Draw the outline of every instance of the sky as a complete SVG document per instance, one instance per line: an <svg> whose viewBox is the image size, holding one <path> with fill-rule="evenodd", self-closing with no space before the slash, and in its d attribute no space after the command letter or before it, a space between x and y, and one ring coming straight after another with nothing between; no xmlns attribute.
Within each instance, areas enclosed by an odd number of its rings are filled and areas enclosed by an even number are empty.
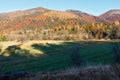
<svg viewBox="0 0 120 80"><path fill-rule="evenodd" d="M120 0L1 0L0 3L0 13L6 12L10 12L20 10L24 10L33 8L42 7L49 9L56 10L60 10L64 11L68 9L78 10L89 13L93 15L97 16L109 10L114 9L120 9Z"/></svg>

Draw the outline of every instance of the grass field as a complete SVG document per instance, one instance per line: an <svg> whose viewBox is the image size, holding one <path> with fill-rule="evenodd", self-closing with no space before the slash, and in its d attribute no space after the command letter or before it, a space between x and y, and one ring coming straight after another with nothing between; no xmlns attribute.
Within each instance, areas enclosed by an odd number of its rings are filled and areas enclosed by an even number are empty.
<svg viewBox="0 0 120 80"><path fill-rule="evenodd" d="M17 42L1 42L0 44L1 48L0 57L0 73L11 72L23 71L34 72L49 71L65 69L73 66L72 60L71 58L71 54L76 53L76 52L79 53L81 60L85 62L83 63L87 66L92 65L98 65L111 64L115 63L115 57L114 53L112 49L112 42L96 41L87 41L75 42L53 41L31 41L23 43ZM79 50L75 51L74 49L75 47L79 47Z"/></svg>

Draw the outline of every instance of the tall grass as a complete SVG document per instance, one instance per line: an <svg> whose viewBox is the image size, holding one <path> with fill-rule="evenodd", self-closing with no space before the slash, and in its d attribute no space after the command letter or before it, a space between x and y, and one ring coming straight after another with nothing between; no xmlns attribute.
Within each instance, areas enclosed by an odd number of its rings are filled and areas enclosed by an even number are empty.
<svg viewBox="0 0 120 80"><path fill-rule="evenodd" d="M76 67L78 68L72 68L64 71L58 72L45 72L34 74L34 76L29 76L28 78L28 75L22 78L17 79L20 80L120 80L120 65L117 64L113 65L99 66L95 66L83 68Z"/></svg>

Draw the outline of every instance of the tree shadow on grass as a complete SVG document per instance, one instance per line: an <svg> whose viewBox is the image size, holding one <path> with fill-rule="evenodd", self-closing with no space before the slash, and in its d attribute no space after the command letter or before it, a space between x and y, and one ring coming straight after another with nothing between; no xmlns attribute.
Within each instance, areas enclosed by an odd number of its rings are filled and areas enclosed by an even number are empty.
<svg viewBox="0 0 120 80"><path fill-rule="evenodd" d="M18 61L19 63L20 61L21 60L26 59L30 57L34 57L30 54L29 50L23 49L20 48L20 45L14 45L7 47L2 53L1 51L0 58L0 74L3 73L7 72L8 71L14 71L15 68L12 69L14 70L7 70L7 66L5 65L9 64L11 68L12 67L17 66L15 65L11 65L14 64ZM10 65L9 63L10 61ZM8 67L9 67L9 66L8 65Z"/></svg>
<svg viewBox="0 0 120 80"><path fill-rule="evenodd" d="M57 44L48 44L50 43L42 44L33 44L32 46L33 48L41 51L45 54L50 55L48 54L61 53L62 51L69 50L67 51L72 51L72 47L78 47L76 46L80 47L80 44L79 43L71 42L63 42L65 43Z"/></svg>
<svg viewBox="0 0 120 80"><path fill-rule="evenodd" d="M69 56L71 60L71 64L73 64L73 66L82 66L86 64L86 63L83 57L81 57L80 52L80 51L83 47L83 45L81 45L82 41L81 43L75 42L63 42L65 43L57 44L51 44L47 43L46 45L40 44L33 44L32 46L33 48L41 51L45 54L49 55L54 54L69 54Z"/></svg>
<svg viewBox="0 0 120 80"><path fill-rule="evenodd" d="M2 61L7 60L9 60L9 58L14 58L18 57L19 58L23 58L32 57L32 56L29 51L30 50L22 49L21 49L19 45L14 45L7 47L0 55L0 60L4 60Z"/></svg>
<svg viewBox="0 0 120 80"><path fill-rule="evenodd" d="M42 70L42 68L47 67L44 69L49 70L51 70L55 68L55 69L60 67L57 66L61 66L63 66L60 68L66 67L66 65L68 65L67 68L70 65L74 65L72 64L76 62L73 62L80 59L75 59L70 57L72 57L72 54L77 53L77 56L80 51L79 51L81 47L81 43L77 42L63 42L65 43L57 44L53 44L49 43L43 44L36 44L30 45L35 49L41 51L44 53L43 56L39 55L36 57L31 54L30 54L29 50L23 49L20 48L20 45L13 45L8 47L3 51L5 52L2 52L0 56L0 61L3 63L0 63L0 67L2 67L1 70L3 67L2 73L8 71L13 71L26 70L27 68L27 71L41 68L40 70ZM56 62L55 60L58 58L59 59L57 63ZM61 64L59 65L59 63L61 63L62 62L66 64ZM49 63L52 66L48 66ZM54 66L54 64L58 64L57 65ZM40 66L38 67L37 67L35 66ZM51 67L51 69L48 68ZM82 61L84 60L81 60L81 62ZM43 67L39 67L41 66L42 66ZM83 58L79 58L81 59ZM73 61L71 60L75 60ZM34 65L32 65L33 63ZM68 56L65 56L66 55ZM34 63L35 61L35 64ZM6 64L7 63L9 64Z"/></svg>

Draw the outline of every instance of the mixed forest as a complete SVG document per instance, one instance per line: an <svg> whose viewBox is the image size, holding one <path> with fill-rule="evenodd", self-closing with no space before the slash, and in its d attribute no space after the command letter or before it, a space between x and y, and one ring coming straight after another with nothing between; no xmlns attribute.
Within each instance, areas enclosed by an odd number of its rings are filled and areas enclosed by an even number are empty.
<svg viewBox="0 0 120 80"><path fill-rule="evenodd" d="M106 13L107 15L108 13L111 15L105 18L105 14L101 15L100 17L96 17L86 13L80 11L74 10L58 11L50 10L43 8L34 8L36 9L32 9L24 11L18 11L9 13L1 14L0 15L0 40L3 41L11 41L16 40L16 41L35 40L81 40L100 39L109 39L113 38L113 33L115 33L117 37L115 38L118 39L120 38L120 24L119 19L120 21L120 16L119 14L115 12L120 10L112 10Z"/></svg>

